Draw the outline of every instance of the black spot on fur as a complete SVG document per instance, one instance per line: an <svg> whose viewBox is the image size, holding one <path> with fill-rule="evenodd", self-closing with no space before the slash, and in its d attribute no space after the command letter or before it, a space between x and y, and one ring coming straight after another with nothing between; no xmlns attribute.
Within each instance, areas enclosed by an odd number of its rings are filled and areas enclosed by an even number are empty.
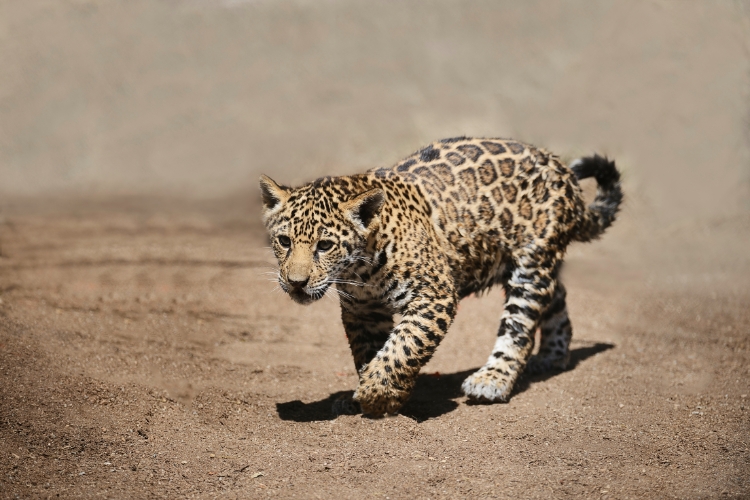
<svg viewBox="0 0 750 500"><path fill-rule="evenodd" d="M476 162L479 157L483 154L483 150L477 146L471 144L462 145L457 147L457 149L466 156L472 160L470 161Z"/></svg>
<svg viewBox="0 0 750 500"><path fill-rule="evenodd" d="M513 217L509 209L505 208L500 216L500 220L501 226L503 230L506 234L512 230L513 226Z"/></svg>
<svg viewBox="0 0 750 500"><path fill-rule="evenodd" d="M434 149L432 145L431 145L419 151L420 160L425 162L429 162L440 158L440 152L438 149Z"/></svg>
<svg viewBox="0 0 750 500"><path fill-rule="evenodd" d="M502 189L506 199L511 203L515 203L518 190L513 184L509 183L502 184Z"/></svg>
<svg viewBox="0 0 750 500"><path fill-rule="evenodd" d="M499 160L498 165L503 176L509 178L514 175L515 167L515 163L513 159L509 158L504 158L506 159Z"/></svg>
<svg viewBox="0 0 750 500"><path fill-rule="evenodd" d="M494 187L492 190L492 195L496 203L500 204L503 203L503 196L500 187Z"/></svg>
<svg viewBox="0 0 750 500"><path fill-rule="evenodd" d="M482 195L482 200L479 209L479 217L484 223L489 225L492 221L494 217L495 213L491 202L488 197Z"/></svg>
<svg viewBox="0 0 750 500"><path fill-rule="evenodd" d="M372 274L375 274L383 268L387 262L387 256L385 252L380 252L377 256L377 260L376 264L373 268L372 270Z"/></svg>
<svg viewBox="0 0 750 500"><path fill-rule="evenodd" d="M525 150L525 146L517 142L512 141L508 141L505 143L509 150L510 149L512 153L516 154L520 154L521 153Z"/></svg>
<svg viewBox="0 0 750 500"><path fill-rule="evenodd" d="M492 154L501 154L506 152L505 147L501 144L494 142L488 141L484 141L480 143Z"/></svg>
<svg viewBox="0 0 750 500"><path fill-rule="evenodd" d="M455 166L459 166L465 162L465 158L459 154L455 152L448 152L450 153L446 154L446 158L449 162Z"/></svg>
<svg viewBox="0 0 750 500"><path fill-rule="evenodd" d="M404 162L398 166L396 170L400 172L404 172L408 171L410 167L416 164L416 160L412 159Z"/></svg>
<svg viewBox="0 0 750 500"><path fill-rule="evenodd" d="M490 185L496 181L498 177L495 167L490 159L486 159L478 169L480 179L484 185Z"/></svg>
<svg viewBox="0 0 750 500"><path fill-rule="evenodd" d="M477 184L476 173L474 169L470 167L468 167L461 171L460 171L458 175L463 185L468 191L468 195L472 198L476 196L478 187Z"/></svg>
<svg viewBox="0 0 750 500"><path fill-rule="evenodd" d="M418 175L424 179L428 180L433 186L423 186L427 189L431 189L434 187L437 191L433 193L433 196L438 195L441 191L445 190L446 186L440 177L434 170L435 169L425 166L422 166L415 168L414 173Z"/></svg>

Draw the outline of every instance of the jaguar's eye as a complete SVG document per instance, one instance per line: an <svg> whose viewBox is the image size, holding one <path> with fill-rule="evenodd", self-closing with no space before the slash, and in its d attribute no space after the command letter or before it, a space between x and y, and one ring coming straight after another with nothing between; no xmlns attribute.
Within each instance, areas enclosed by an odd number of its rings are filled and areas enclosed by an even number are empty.
<svg viewBox="0 0 750 500"><path fill-rule="evenodd" d="M320 240L317 245L317 250L321 252L324 252L331 249L333 245L333 242L329 240Z"/></svg>
<svg viewBox="0 0 750 500"><path fill-rule="evenodd" d="M290 238L284 235L280 235L279 237L278 235L278 241L281 246L285 248L289 248L291 246L291 242Z"/></svg>

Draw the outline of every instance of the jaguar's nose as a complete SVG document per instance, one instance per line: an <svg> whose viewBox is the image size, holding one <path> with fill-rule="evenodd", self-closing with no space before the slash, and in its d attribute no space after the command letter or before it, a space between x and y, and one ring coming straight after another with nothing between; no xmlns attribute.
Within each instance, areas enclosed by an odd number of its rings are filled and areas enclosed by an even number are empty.
<svg viewBox="0 0 750 500"><path fill-rule="evenodd" d="M290 286L296 289L301 289L305 287L308 283L309 281L309 277L301 281L300 280L288 279L288 282Z"/></svg>

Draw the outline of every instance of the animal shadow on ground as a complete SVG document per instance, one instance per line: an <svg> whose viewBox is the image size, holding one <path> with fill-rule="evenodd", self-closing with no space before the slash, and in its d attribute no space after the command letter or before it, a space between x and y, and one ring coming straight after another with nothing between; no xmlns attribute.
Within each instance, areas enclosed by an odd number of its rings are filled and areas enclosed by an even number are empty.
<svg viewBox="0 0 750 500"><path fill-rule="evenodd" d="M420 422L446 414L456 409L460 405L455 400L463 396L461 385L464 379L479 368L448 374L420 374L411 397L401 410L400 414ZM276 404L278 414L281 419L302 422L323 421L338 418L331 411L334 401L344 396L352 397L353 391L338 391L321 400L308 403L297 400ZM574 369L581 361L602 352L614 348L614 344L606 343L594 343L588 346L571 349L568 370ZM522 376L513 391L514 396L525 391L534 383L545 381L561 373L561 371L552 371L534 376Z"/></svg>

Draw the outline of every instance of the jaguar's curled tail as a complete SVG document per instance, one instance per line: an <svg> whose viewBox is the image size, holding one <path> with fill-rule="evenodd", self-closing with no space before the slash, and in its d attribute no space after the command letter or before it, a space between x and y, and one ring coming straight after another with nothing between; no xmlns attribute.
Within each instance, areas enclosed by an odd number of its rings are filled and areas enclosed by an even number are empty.
<svg viewBox="0 0 750 500"><path fill-rule="evenodd" d="M589 205L583 216L577 233L574 238L579 241L588 241L598 238L612 223L615 219L623 198L620 181L620 174L615 165L614 161L610 161L605 157L596 155L575 160L569 166L579 180L591 177L596 179L598 186L595 200Z"/></svg>

